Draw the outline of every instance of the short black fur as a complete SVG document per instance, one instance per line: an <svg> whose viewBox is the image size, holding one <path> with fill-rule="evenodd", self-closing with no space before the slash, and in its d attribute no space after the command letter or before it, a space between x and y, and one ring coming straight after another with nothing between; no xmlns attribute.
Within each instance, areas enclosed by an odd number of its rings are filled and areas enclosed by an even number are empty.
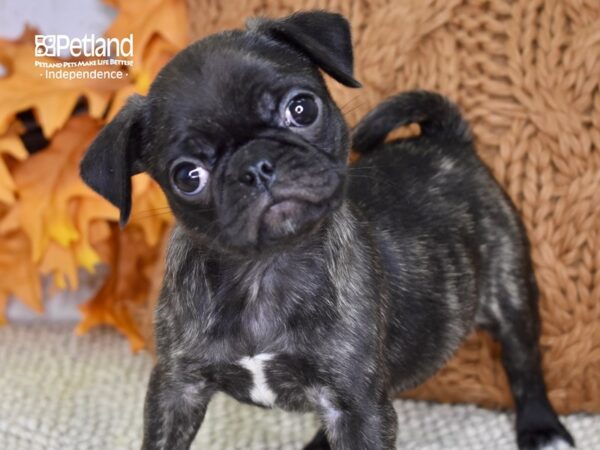
<svg viewBox="0 0 600 450"><path fill-rule="evenodd" d="M524 229L513 206L474 151L467 124L453 104L437 94L417 90L390 98L369 114L354 130L354 145L363 155L355 166L346 167L351 135L340 111L330 97L319 68L348 86L359 86L352 73L352 48L348 23L339 15L313 10L277 20L257 19L248 28L213 35L186 48L161 71L146 97L135 97L101 133L82 161L82 179L121 209L122 223L127 221L131 203L131 175L143 169L162 186L178 223L170 242L163 285L156 313L157 361L150 378L145 409L143 449L189 449L213 393L223 391L243 402L298 411L317 411L324 425L306 449L394 449L398 422L391 402L397 392L417 386L444 364L475 325L488 330L503 345L503 358L517 406L517 441L521 450L574 442L547 400L540 364L537 294ZM386 136L394 127L419 122L423 133L417 137L385 143ZM308 101L313 115L299 126L293 117L303 114L298 98ZM181 167L196 168L183 173Z"/></svg>

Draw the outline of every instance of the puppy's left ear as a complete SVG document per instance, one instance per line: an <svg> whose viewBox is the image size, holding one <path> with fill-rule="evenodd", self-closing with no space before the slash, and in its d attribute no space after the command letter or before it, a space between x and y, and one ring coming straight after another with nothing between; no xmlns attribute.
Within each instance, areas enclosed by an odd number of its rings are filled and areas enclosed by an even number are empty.
<svg viewBox="0 0 600 450"><path fill-rule="evenodd" d="M348 21L340 14L321 11L298 12L282 19L275 20L260 18L250 19L247 23L247 29L267 34L277 41L283 41L293 46L309 57L315 64L339 82L347 86L356 88L362 86L353 76L353 54L350 27Z"/></svg>
<svg viewBox="0 0 600 450"><path fill-rule="evenodd" d="M98 193L108 200L120 210L120 223L122 227L127 223L131 210L131 176L142 172L141 161L143 110L145 103L145 99L138 95L133 95L127 102L114 119L103 128L87 150L80 164L80 174L85 183Z"/></svg>

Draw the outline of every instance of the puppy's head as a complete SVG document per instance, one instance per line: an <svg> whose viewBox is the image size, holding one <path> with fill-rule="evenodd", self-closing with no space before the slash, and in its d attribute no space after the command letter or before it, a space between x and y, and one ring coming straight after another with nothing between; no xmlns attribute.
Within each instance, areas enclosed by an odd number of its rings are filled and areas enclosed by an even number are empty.
<svg viewBox="0 0 600 450"><path fill-rule="evenodd" d="M353 60L349 25L341 15L318 11L299 13L280 20L258 19L250 22L247 29L220 33L195 43L181 52L160 72L147 97L135 96L103 130L89 148L81 164L81 175L88 184L120 209L122 225L127 222L131 207L131 176L145 170L160 184L179 223L192 235L222 249L239 252L258 251L291 242L313 231L341 203L344 192L346 158L349 146L348 130L341 113L330 97L319 68L349 87L361 86L353 77Z"/></svg>

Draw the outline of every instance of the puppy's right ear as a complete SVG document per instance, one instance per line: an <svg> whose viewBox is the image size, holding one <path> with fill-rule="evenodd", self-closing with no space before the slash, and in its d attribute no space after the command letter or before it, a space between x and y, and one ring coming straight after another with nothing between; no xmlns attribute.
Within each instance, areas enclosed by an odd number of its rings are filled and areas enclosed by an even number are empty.
<svg viewBox="0 0 600 450"><path fill-rule="evenodd" d="M307 56L319 67L335 79L346 86L356 88L362 85L353 77L353 55L350 25L342 15L320 10L298 12L281 19L269 19L260 17L247 20L247 29L268 35L275 39L296 48Z"/></svg>
<svg viewBox="0 0 600 450"><path fill-rule="evenodd" d="M122 227L127 223L131 210L131 176L142 172L141 158L143 115L145 103L144 97L137 95L130 97L126 104L111 122L103 128L87 150L80 164L80 174L85 183L98 193L108 200L120 210L120 223Z"/></svg>

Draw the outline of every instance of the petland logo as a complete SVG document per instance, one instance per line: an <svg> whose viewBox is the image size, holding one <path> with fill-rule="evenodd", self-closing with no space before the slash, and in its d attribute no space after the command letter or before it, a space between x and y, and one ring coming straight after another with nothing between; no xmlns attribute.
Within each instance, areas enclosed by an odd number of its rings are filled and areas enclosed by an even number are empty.
<svg viewBox="0 0 600 450"><path fill-rule="evenodd" d="M71 38L66 35L35 35L35 57L58 57L67 54L72 57L123 57L127 58L133 56L133 34L121 39L115 38L96 37L94 34L86 35L82 38Z"/></svg>
<svg viewBox="0 0 600 450"><path fill-rule="evenodd" d="M34 61L35 67L45 69L39 75L49 79L75 80L94 79L104 79L119 80L129 76L129 72L125 68L133 66L134 43L132 34L124 38L111 38L97 37L93 34L86 35L82 38L71 38L66 35L35 35L35 58L41 58Z"/></svg>

